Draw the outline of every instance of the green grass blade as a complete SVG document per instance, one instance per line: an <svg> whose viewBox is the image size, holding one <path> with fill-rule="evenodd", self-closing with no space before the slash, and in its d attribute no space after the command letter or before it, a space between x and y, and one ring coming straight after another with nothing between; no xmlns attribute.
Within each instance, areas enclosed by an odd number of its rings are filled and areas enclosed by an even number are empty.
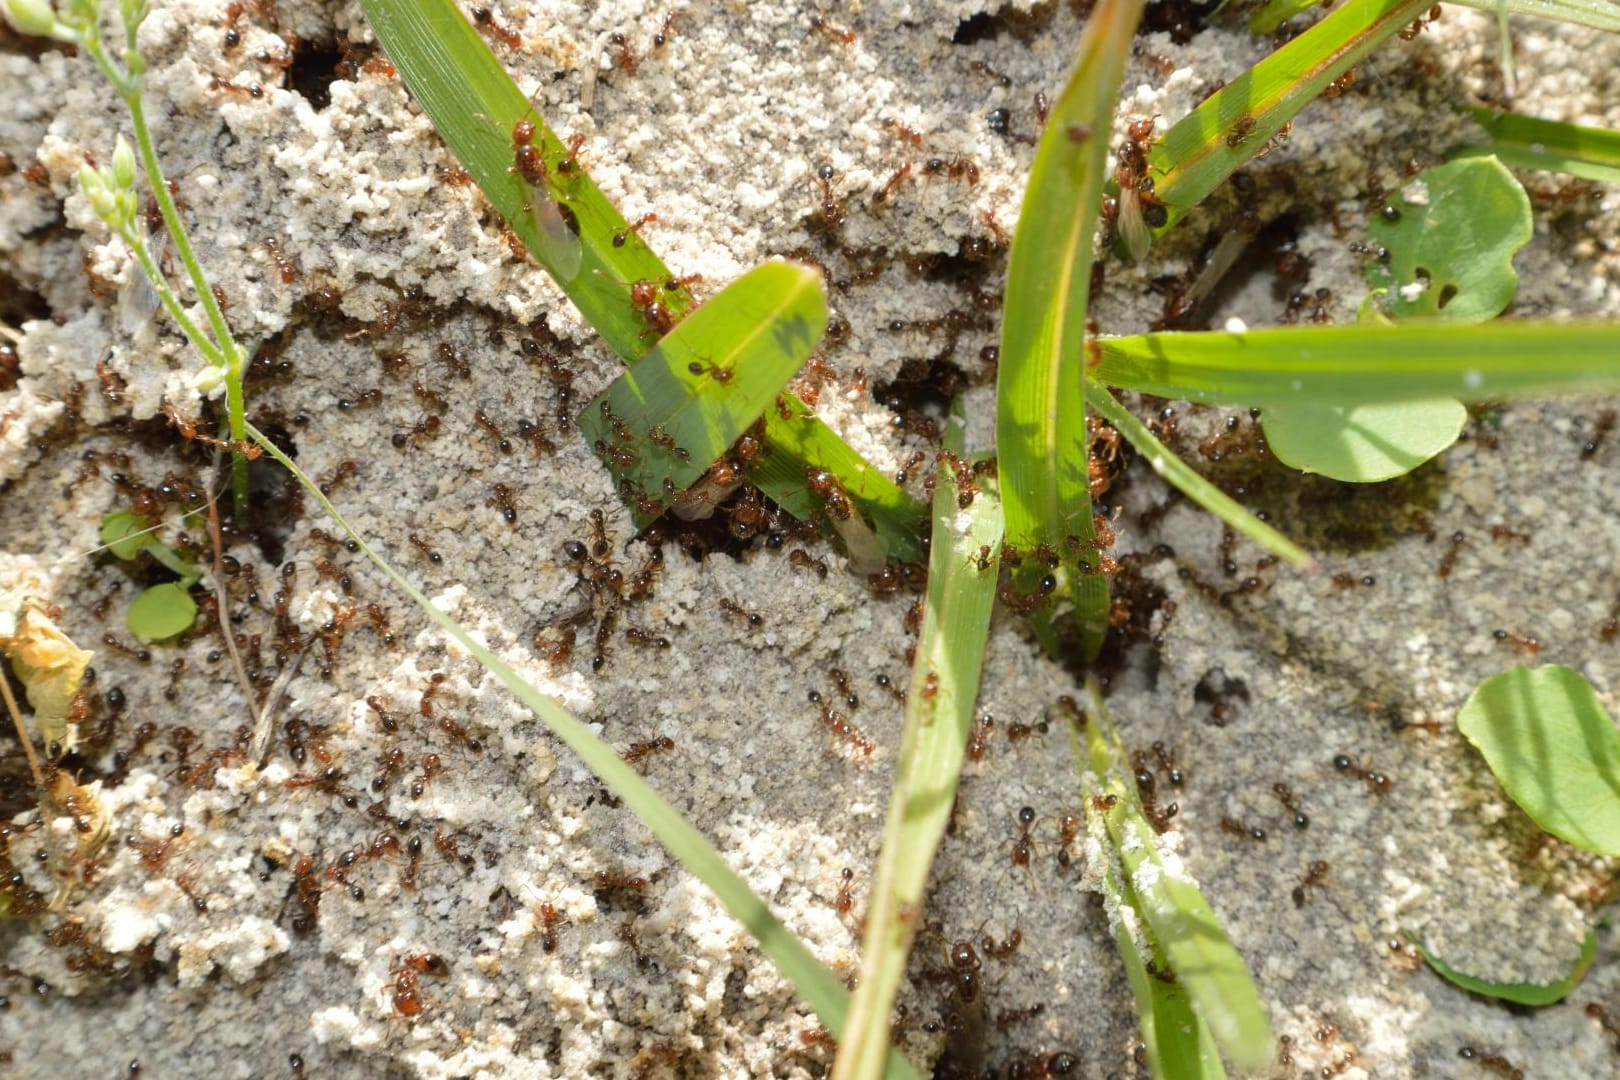
<svg viewBox="0 0 1620 1080"><path fill-rule="evenodd" d="M1494 155L1507 165L1517 168L1549 170L1601 182L1620 184L1620 132L1518 115L1485 108L1467 110L1485 130L1489 141L1464 147L1454 152L1454 156Z"/></svg>
<svg viewBox="0 0 1620 1080"><path fill-rule="evenodd" d="M1424 959L1437 974L1462 989L1487 997L1532 1007L1545 1007L1558 1003L1567 997L1584 977L1594 960L1596 952L1596 933L1589 929L1567 975L1549 984L1498 981L1467 974L1451 966L1419 942L1413 942Z"/></svg>
<svg viewBox="0 0 1620 1080"><path fill-rule="evenodd" d="M631 284L645 281L656 285L660 303L678 320L694 306L687 288L663 289L675 276L627 223L582 170L558 171L568 153L452 0L360 0L362 9L405 84L486 197L604 339L622 357L633 362L652 345L646 318L630 301ZM766 494L793 513L808 517L812 508L804 493L806 468L831 471L877 527L888 553L898 558L915 559L926 516L924 505L881 477L833 431L790 395L784 395L784 410L794 414L790 422L769 413L765 437L781 452L752 478ZM512 127L525 117L535 123L539 145L550 176L549 190L578 224L578 248L561 250L535 213L536 194L513 169Z"/></svg>
<svg viewBox="0 0 1620 1080"><path fill-rule="evenodd" d="M858 510L874 526L884 550L895 559L910 562L920 561L923 555L921 539L922 504L858 454L818 420L807 406L791 395L782 395L765 413L766 452L754 472L754 481L787 511L802 519L812 519L820 507L805 485L806 469L822 469L835 475Z"/></svg>
<svg viewBox="0 0 1620 1080"><path fill-rule="evenodd" d="M841 1045L832 1080L869 1080L879 1076L889 1042L890 1012L918 924L930 868L952 809L974 712L998 573L995 555L1002 534L1002 514L993 494L982 490L965 513L959 509L953 470L943 464L936 475L928 590L882 850L866 915L861 982L851 1002L848 1039Z"/></svg>
<svg viewBox="0 0 1620 1080"><path fill-rule="evenodd" d="M997 384L997 454L1008 542L1027 553L1044 544L1065 560L1077 616L1089 652L1098 647L1108 619L1106 581L1095 571L1082 390L1083 347L1096 222L1104 177L1109 128L1143 0L1102 0L1093 11L1080 40L1075 70L1052 111L1036 155L1010 255ZM1015 578L1027 592L1048 569L1031 559Z"/></svg>
<svg viewBox="0 0 1620 1080"><path fill-rule="evenodd" d="M1142 455L1157 474L1188 497L1238 532L1297 567L1308 568L1315 564L1310 555L1221 491L1161 443L1144 424L1126 409L1107 388L1088 378L1085 387L1086 400L1096 412L1116 428L1125 439Z"/></svg>
<svg viewBox="0 0 1620 1080"><path fill-rule="evenodd" d="M1098 879L1117 949L1134 997L1151 1077L1155 1080L1225 1080L1225 1073L1207 1026L1193 1010L1184 988L1177 982L1169 982L1148 972L1147 961L1154 953L1145 917L1121 878L1118 863L1104 833L1103 840L1109 863ZM1155 956L1154 961L1162 970L1163 964Z"/></svg>
<svg viewBox="0 0 1620 1080"><path fill-rule="evenodd" d="M1505 6L1506 13L1534 16L1610 31L1620 31L1620 6L1609 0L1508 0ZM1317 5L1321 0L1270 0L1250 18L1248 25L1254 33L1269 35L1283 22ZM1504 7L1501 0L1454 0L1461 5L1474 8L1495 15Z"/></svg>
<svg viewBox="0 0 1620 1080"><path fill-rule="evenodd" d="M807 359L823 335L828 315L820 272L784 261L758 265L695 311L589 404L578 420L580 431L618 479L632 484L629 500L638 528L645 528L703 474L763 413Z"/></svg>
<svg viewBox="0 0 1620 1080"><path fill-rule="evenodd" d="M816 1013L822 1024L837 1037L844 1031L849 1002L847 990L728 865L714 846L607 744L588 729L585 724L526 682L513 668L439 609L358 534L306 474L256 428L248 427L250 438L287 469L368 559L435 624L475 658L544 722L552 733L578 755L599 779L625 803L683 866L712 890L716 897L758 942L762 951ZM897 1051L889 1055L888 1076L918 1080L918 1074Z"/></svg>
<svg viewBox="0 0 1620 1080"><path fill-rule="evenodd" d="M1225 1056L1241 1069L1255 1071L1271 1061L1272 1039L1266 1009L1242 959L1199 890L1178 861L1161 853L1156 835L1142 809L1130 777L1129 762L1093 679L1090 684L1090 721L1082 731L1097 791L1116 800L1102 815L1109 839L1120 862L1127 895L1146 923L1165 961Z"/></svg>
<svg viewBox="0 0 1620 1080"><path fill-rule="evenodd" d="M1165 205L1168 221L1151 232L1160 236L1245 163L1333 81L1432 5L1428 0L1348 0L1323 19L1217 91L1158 140L1148 152L1149 172L1155 183L1154 197Z"/></svg>
<svg viewBox="0 0 1620 1080"><path fill-rule="evenodd" d="M1620 323L1586 322L1559 323L1498 320L1483 324L1410 323L1389 327L1367 326L1278 328L1242 332L1163 333L1100 340L1100 358L1090 375L1100 383L1198 403L1255 406L1305 402L1328 405L1410 401L1449 396L1468 402L1620 387Z"/></svg>
<svg viewBox="0 0 1620 1080"><path fill-rule="evenodd" d="M1620 7L1611 0L1507 0L1506 9L1511 14L1527 15L1571 23L1609 31L1620 31ZM1459 4L1495 15L1501 5L1499 0L1455 0Z"/></svg>

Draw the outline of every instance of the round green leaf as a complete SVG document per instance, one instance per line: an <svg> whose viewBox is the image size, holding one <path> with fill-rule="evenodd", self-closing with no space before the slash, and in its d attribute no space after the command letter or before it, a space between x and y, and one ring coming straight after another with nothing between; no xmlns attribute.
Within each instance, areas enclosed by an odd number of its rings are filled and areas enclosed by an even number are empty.
<svg viewBox="0 0 1620 1080"><path fill-rule="evenodd" d="M1620 734L1589 683L1577 672L1558 664L1532 668L1516 668L1481 682L1457 715L1458 729L1481 753L1508 795L1545 831L1588 851L1607 856L1620 855Z"/></svg>
<svg viewBox="0 0 1620 1080"><path fill-rule="evenodd" d="M102 519L100 529L100 539L117 559L128 561L136 558L147 543L149 536L149 522L130 511L117 511L105 515Z"/></svg>
<svg viewBox="0 0 1620 1080"><path fill-rule="evenodd" d="M144 641L156 641L170 638L188 629L195 623L198 609L187 588L177 581L152 586L136 597L129 607L125 622L131 632Z"/></svg>
<svg viewBox="0 0 1620 1080"><path fill-rule="evenodd" d="M1411 471L1454 443L1467 419L1466 409L1454 399L1443 398L1420 402L1371 404L1344 407L1301 405L1274 406L1266 410L1261 423L1270 449L1280 461L1301 471L1318 473L1340 481L1367 483L1384 481Z"/></svg>
<svg viewBox="0 0 1620 1080"><path fill-rule="evenodd" d="M1511 258L1532 236L1531 208L1525 190L1495 156L1463 158L1422 172L1407 190L1419 198L1411 202L1402 194L1391 199L1384 214L1374 217L1368 224L1368 241L1389 250L1388 260L1369 263L1365 272L1386 313L1393 318L1436 317L1465 322L1485 321L1499 314L1512 298L1517 282Z"/></svg>
<svg viewBox="0 0 1620 1080"><path fill-rule="evenodd" d="M1582 978L1593 962L1596 946L1595 932L1588 930L1579 955L1567 976L1550 984L1498 982L1466 974L1452 967L1428 950L1422 943L1414 942L1422 956L1435 972L1453 984L1474 993L1523 1005L1539 1007L1554 1004L1564 999Z"/></svg>

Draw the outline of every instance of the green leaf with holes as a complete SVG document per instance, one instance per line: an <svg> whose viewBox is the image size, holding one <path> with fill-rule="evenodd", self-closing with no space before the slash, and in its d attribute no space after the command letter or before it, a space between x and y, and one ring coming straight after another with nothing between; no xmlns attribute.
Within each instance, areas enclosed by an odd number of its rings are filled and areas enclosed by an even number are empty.
<svg viewBox="0 0 1620 1080"><path fill-rule="evenodd" d="M1390 318L1439 317L1458 322L1480 322L1500 314L1512 299L1518 279L1511 260L1532 236L1531 208L1525 190L1494 155L1456 160L1424 171L1368 223L1369 243L1389 250L1388 260L1370 262L1365 270L1368 282L1379 294L1379 305Z"/></svg>
<svg viewBox="0 0 1620 1080"><path fill-rule="evenodd" d="M1497 316L1512 298L1517 281L1511 258L1531 236L1530 207L1523 188L1494 156L1462 159L1424 171L1368 225L1369 239L1389 256L1369 263L1365 274L1374 291L1363 310L1364 322L1424 318L1474 324ZM1286 465L1346 482L1375 483L1408 473L1454 444L1467 418L1465 407L1453 398L1347 406L1291 405L1268 409L1262 422L1270 449Z"/></svg>
<svg viewBox="0 0 1620 1080"><path fill-rule="evenodd" d="M1459 712L1457 722L1461 734L1479 750L1508 795L1544 830L1587 851L1609 856L1620 855L1620 733L1590 684L1578 672L1557 664L1532 668L1516 668L1481 682Z"/></svg>

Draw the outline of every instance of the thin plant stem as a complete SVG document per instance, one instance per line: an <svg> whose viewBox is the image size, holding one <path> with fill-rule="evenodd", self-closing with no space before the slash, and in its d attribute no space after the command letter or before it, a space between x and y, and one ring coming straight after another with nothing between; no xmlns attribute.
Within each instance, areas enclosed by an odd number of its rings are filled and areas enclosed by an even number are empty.
<svg viewBox="0 0 1620 1080"><path fill-rule="evenodd" d="M120 232L121 237L135 256L147 278L165 308L180 327L181 331L202 353L212 366L223 367L226 360L214 344L191 319L172 290L146 245L143 237L132 228Z"/></svg>
<svg viewBox="0 0 1620 1080"><path fill-rule="evenodd" d="M222 636L231 659L233 671L244 694L245 703L256 731L260 728L262 714L258 707L252 683L247 674L229 619L229 598L223 571L223 542L217 503L217 493L210 488L208 501L209 529L214 555L214 580L217 610L216 614Z"/></svg>
<svg viewBox="0 0 1620 1080"><path fill-rule="evenodd" d="M18 736L33 775L37 791L43 796L47 789L42 770L32 744L31 736L24 723L19 706L11 689L9 680L0 672L0 695L3 695L7 709L17 730Z"/></svg>

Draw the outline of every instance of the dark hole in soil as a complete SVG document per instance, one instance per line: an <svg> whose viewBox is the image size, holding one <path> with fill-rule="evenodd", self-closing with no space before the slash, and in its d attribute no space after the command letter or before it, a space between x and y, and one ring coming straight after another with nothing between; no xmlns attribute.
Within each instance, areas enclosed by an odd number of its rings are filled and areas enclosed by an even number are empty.
<svg viewBox="0 0 1620 1080"><path fill-rule="evenodd" d="M245 519L236 517L232 498L228 489L220 496L221 515L228 515L224 527L236 535L251 539L269 565L278 566L284 561L287 542L303 513L302 490L295 479L270 457L262 457L248 463L248 493ZM299 454L288 430L279 423L262 421L255 424L276 447L295 460Z"/></svg>
<svg viewBox="0 0 1620 1080"><path fill-rule="evenodd" d="M1223 728L1233 717L1233 703L1250 704L1251 694L1244 681L1227 675L1223 668L1217 666L1206 672L1194 689L1194 701L1211 706L1211 714L1208 722Z"/></svg>
<svg viewBox="0 0 1620 1080"><path fill-rule="evenodd" d="M24 321L49 319L52 315L51 308L42 294L22 286L8 274L0 270L0 322L13 327L20 327Z"/></svg>
<svg viewBox="0 0 1620 1080"><path fill-rule="evenodd" d="M344 60L344 54L328 43L303 45L294 50L292 64L288 72L289 87L306 98L316 111L322 111L331 103L330 86L340 75L339 66Z"/></svg>
<svg viewBox="0 0 1620 1080"><path fill-rule="evenodd" d="M1195 3L1190 0L1161 0L1161 2L1148 5L1144 11L1140 32L1165 31L1177 45L1185 45L1198 33L1204 29L1207 16L1219 5L1215 2L1204 4Z"/></svg>

